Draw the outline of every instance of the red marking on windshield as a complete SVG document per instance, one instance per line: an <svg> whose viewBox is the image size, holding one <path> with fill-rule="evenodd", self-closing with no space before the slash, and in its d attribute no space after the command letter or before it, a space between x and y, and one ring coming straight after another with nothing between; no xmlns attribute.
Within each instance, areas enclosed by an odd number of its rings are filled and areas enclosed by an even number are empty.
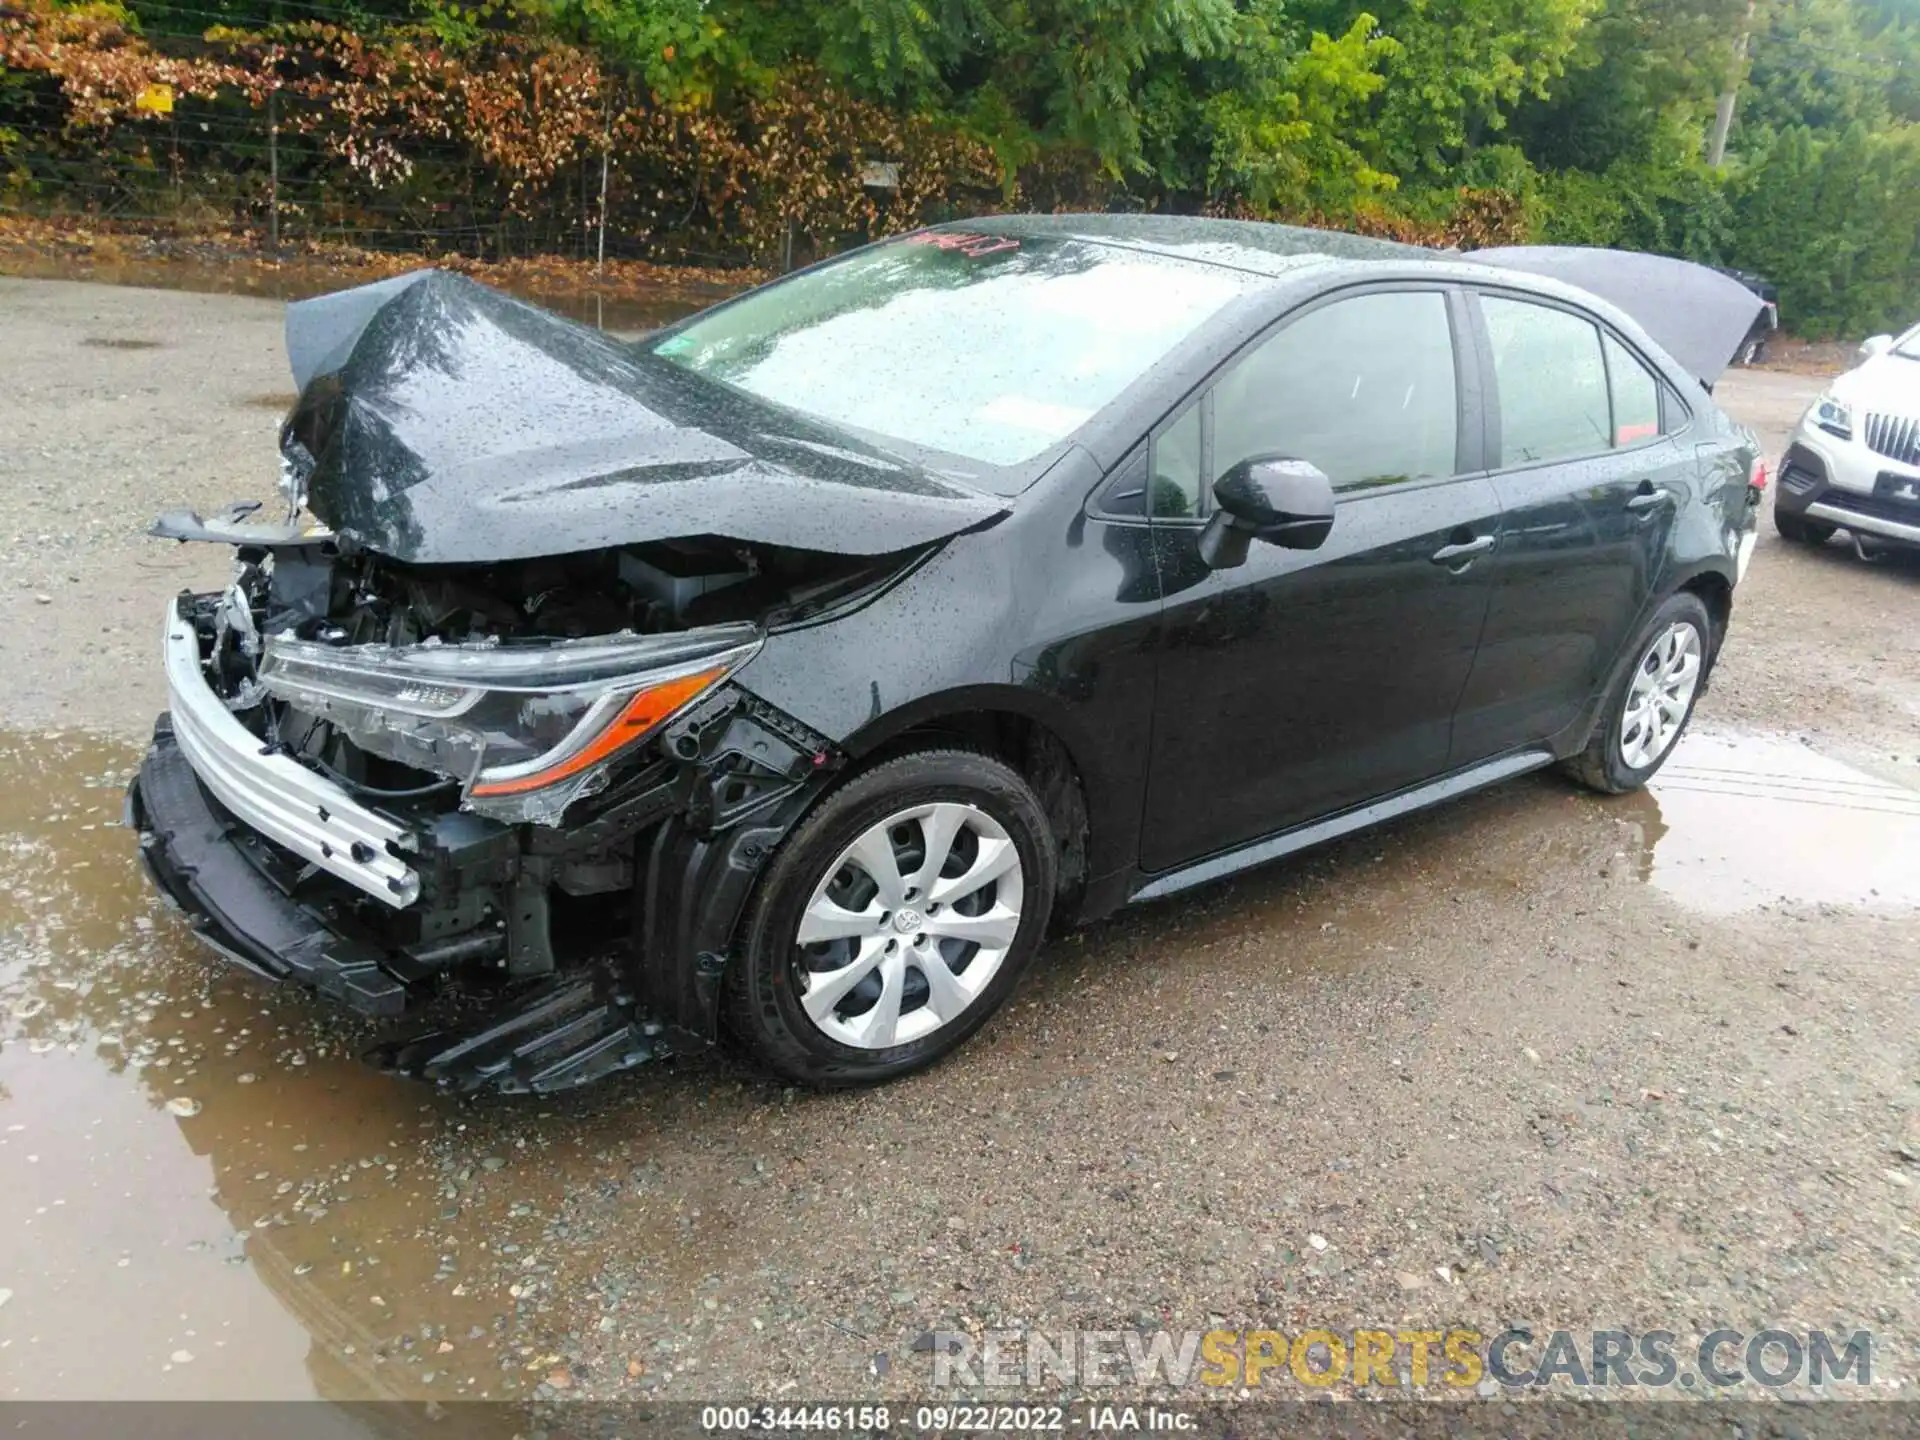
<svg viewBox="0 0 1920 1440"><path fill-rule="evenodd" d="M1018 249L1021 243L1016 239L979 233L922 231L903 237L902 244L930 245L942 250L957 251L972 258Z"/></svg>
<svg viewBox="0 0 1920 1440"><path fill-rule="evenodd" d="M1618 426L1615 445L1624 445L1640 439L1655 435L1658 431L1657 423L1650 422L1637 424Z"/></svg>

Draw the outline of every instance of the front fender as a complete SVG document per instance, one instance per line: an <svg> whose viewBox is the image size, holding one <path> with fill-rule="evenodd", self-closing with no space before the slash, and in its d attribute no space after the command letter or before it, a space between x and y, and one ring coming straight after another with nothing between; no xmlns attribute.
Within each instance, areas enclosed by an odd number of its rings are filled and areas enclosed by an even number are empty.
<svg viewBox="0 0 1920 1440"><path fill-rule="evenodd" d="M640 1007L679 1033L709 1043L717 1037L718 1004L729 950L752 889L769 856L805 807L797 804L790 814L769 815L763 822L712 835L699 834L677 815L657 829L646 857L629 974Z"/></svg>
<svg viewBox="0 0 1920 1440"><path fill-rule="evenodd" d="M686 764L681 783L685 804L642 841L637 858L637 903L625 979L640 1007L682 1034L710 1042L715 1036L720 985L737 926L762 869L785 835L829 785L846 760L846 751L755 696L732 687L669 725L662 748Z"/></svg>

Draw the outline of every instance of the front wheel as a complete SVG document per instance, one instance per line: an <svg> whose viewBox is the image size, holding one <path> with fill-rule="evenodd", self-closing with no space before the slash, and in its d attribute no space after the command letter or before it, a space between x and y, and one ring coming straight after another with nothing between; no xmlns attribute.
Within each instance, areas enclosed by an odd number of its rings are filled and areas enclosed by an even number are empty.
<svg viewBox="0 0 1920 1440"><path fill-rule="evenodd" d="M924 1067L965 1041L1003 1002L1037 951L1050 916L1059 859L1042 805L1021 776L997 760L969 751L935 750L906 755L861 774L827 796L784 843L755 891L728 983L728 1027L759 1059L787 1079L824 1088L872 1084Z"/></svg>
<svg viewBox="0 0 1920 1440"><path fill-rule="evenodd" d="M1699 597L1684 591L1671 596L1660 606L1634 643L1632 663L1617 675L1604 702L1602 717L1585 751L1565 762L1565 770L1583 784L1602 793L1617 794L1642 788L1665 761L1689 720L1712 659L1712 621Z"/></svg>

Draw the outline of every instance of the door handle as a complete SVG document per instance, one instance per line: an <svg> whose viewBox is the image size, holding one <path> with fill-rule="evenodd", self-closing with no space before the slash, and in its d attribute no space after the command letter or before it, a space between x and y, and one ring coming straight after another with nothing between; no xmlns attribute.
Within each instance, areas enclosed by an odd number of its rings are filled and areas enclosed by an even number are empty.
<svg viewBox="0 0 1920 1440"><path fill-rule="evenodd" d="M1652 488L1649 482L1643 482L1641 487L1626 503L1626 509L1639 514L1647 513L1672 502L1672 496L1669 491Z"/></svg>
<svg viewBox="0 0 1920 1440"><path fill-rule="evenodd" d="M1466 542L1448 544L1435 551L1430 558L1434 564L1448 565L1477 556L1491 550L1496 542L1494 535L1483 535Z"/></svg>

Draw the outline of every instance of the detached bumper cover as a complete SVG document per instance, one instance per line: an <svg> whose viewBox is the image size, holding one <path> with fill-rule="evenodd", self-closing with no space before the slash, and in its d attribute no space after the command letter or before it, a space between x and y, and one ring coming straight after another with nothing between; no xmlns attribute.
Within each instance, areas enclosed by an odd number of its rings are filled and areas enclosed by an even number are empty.
<svg viewBox="0 0 1920 1440"><path fill-rule="evenodd" d="M380 966L378 959L331 931L317 915L279 890L240 849L246 834L232 818L216 810L188 761L171 716L163 714L156 727L153 742L129 793L129 820L139 833L142 860L159 889L188 914L199 937L226 957L267 978L297 980L366 1014L388 1016L401 1014L407 1000L405 984Z"/></svg>
<svg viewBox="0 0 1920 1440"><path fill-rule="evenodd" d="M564 836L539 835L530 849L454 843L442 816L416 831L361 803L343 787L263 745L228 709L206 679L196 627L171 607L163 643L173 709L158 720L152 744L128 795L128 823L139 832L142 859L156 885L187 914L198 936L229 960L270 979L293 981L373 1017L399 1016L417 999L442 1027L388 1042L373 1058L390 1068L454 1089L528 1093L554 1092L710 1041L720 957L753 879L822 776L829 743L744 693L732 693L674 723L675 753L689 761L687 785L658 779ZM543 899L552 868L568 858L590 857L638 832L635 860L645 867L645 923L627 947L583 957L532 985L424 955L418 930L434 919L447 921L455 943L475 917L449 900L487 889L500 911L528 880Z"/></svg>

